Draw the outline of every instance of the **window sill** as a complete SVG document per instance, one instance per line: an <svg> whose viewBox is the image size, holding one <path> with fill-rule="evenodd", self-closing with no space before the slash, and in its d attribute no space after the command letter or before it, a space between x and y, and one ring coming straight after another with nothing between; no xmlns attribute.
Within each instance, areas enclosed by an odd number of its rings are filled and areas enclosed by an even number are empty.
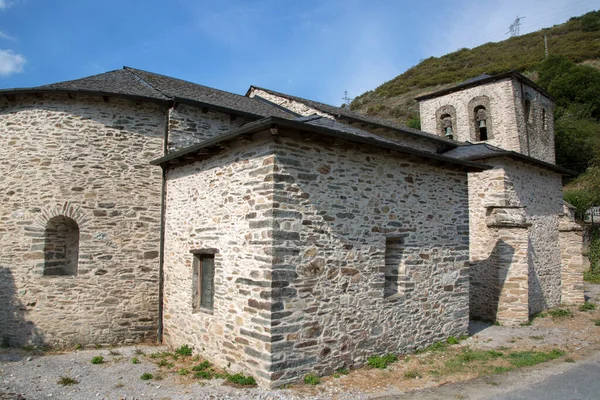
<svg viewBox="0 0 600 400"><path fill-rule="evenodd" d="M205 314L214 315L214 310L210 309L203 308L199 308L192 311L192 314Z"/></svg>

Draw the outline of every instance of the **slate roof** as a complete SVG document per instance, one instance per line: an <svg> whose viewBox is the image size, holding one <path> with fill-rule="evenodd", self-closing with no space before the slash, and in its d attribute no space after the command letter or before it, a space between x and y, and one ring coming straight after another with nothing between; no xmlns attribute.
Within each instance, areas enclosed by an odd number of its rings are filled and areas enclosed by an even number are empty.
<svg viewBox="0 0 600 400"><path fill-rule="evenodd" d="M186 81L128 67L121 69L83 78L30 88L0 90L0 94L5 93L18 93L53 92L58 91L92 93L104 95L117 95L154 101L174 101L217 109L227 112L259 118L271 116L277 116L283 118L294 118L295 114L286 112L279 107L274 107L259 100L212 88Z"/></svg>
<svg viewBox="0 0 600 400"><path fill-rule="evenodd" d="M202 105L206 105L215 106L227 110L235 110L242 113L260 117L275 116L286 118L294 117L291 113L283 111L282 109L248 97L216 89L187 81L128 67L124 67L125 70L142 79L154 88L164 95L176 101L198 103Z"/></svg>
<svg viewBox="0 0 600 400"><path fill-rule="evenodd" d="M492 167L478 163L420 150L410 147L404 146L369 132L354 128L325 117L314 116L286 119L275 117L270 117L249 123L239 128L200 143L188 147L151 161L151 164L166 166L170 164L176 164L183 160L192 159L199 156L208 157L221 150L221 144L243 135L247 135L259 132L275 127L346 140L372 146L395 151L400 153L409 154L445 164L464 168L469 171L481 171Z"/></svg>
<svg viewBox="0 0 600 400"><path fill-rule="evenodd" d="M570 170L537 159L517 152L502 149L498 147L485 143L478 143L458 147L443 153L445 156L468 161L479 161L492 158L506 157L513 158L551 170L562 175L575 175L576 173Z"/></svg>
<svg viewBox="0 0 600 400"><path fill-rule="evenodd" d="M251 86L245 95L248 96L253 88L267 92L271 94L304 104L312 108L339 118L345 118L353 121L366 123L402 132L411 136L441 142L450 147L456 147L462 143L439 136L408 127L400 124L396 124L388 120L364 115L350 111L348 108L342 108L311 100L278 92L268 89L255 86ZM258 95L254 98L260 98ZM266 100L263 101L270 103Z"/></svg>

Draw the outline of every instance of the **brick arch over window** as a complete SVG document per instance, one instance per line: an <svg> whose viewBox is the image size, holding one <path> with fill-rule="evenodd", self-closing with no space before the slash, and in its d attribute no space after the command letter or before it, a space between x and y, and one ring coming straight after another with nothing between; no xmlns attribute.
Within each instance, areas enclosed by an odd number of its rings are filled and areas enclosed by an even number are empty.
<svg viewBox="0 0 600 400"><path fill-rule="evenodd" d="M48 276L77 276L79 253L79 227L75 220L61 215L50 218L46 225L44 233L44 266L43 275Z"/></svg>
<svg viewBox="0 0 600 400"><path fill-rule="evenodd" d="M453 134L453 138L457 138L457 126L456 111L453 105L444 105L436 110L436 133L444 138L446 136L445 123L443 117L449 116L450 117Z"/></svg>
<svg viewBox="0 0 600 400"><path fill-rule="evenodd" d="M478 142L484 140L489 140L494 138L493 121L490 105L489 97L481 95L474 98L469 102L468 107L469 115L470 137L470 142ZM481 137L480 123L483 118L485 118L485 139Z"/></svg>

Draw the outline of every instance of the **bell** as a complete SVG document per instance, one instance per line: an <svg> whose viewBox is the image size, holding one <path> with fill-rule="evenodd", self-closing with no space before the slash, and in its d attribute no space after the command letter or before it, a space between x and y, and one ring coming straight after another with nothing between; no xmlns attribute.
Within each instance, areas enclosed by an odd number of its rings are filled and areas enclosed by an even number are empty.
<svg viewBox="0 0 600 400"><path fill-rule="evenodd" d="M453 138L453 135L452 128L453 127L450 126L446 127L445 137L451 139Z"/></svg>
<svg viewBox="0 0 600 400"><path fill-rule="evenodd" d="M479 123L479 127L481 128L485 128L486 126L486 121L484 120L480 120Z"/></svg>

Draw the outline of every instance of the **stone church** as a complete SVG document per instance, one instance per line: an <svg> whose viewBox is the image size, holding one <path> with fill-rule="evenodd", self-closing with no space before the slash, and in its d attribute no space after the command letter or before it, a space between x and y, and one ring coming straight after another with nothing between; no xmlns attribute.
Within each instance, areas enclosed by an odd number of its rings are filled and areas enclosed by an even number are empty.
<svg viewBox="0 0 600 400"><path fill-rule="evenodd" d="M519 72L479 78L418 98L423 132L339 108L253 86L242 96L129 67L97 75L33 88L0 90L0 339L4 345L41 344L56 346L128 344L157 339L173 347L188 344L215 364L254 375L262 386L278 386L298 379L307 373L328 374L340 367L362 365L373 353L408 352L468 331L469 316L512 325L526 322L531 315L560 303L583 303L581 235L570 208L562 201L561 178L571 172L554 165L553 98Z"/></svg>

